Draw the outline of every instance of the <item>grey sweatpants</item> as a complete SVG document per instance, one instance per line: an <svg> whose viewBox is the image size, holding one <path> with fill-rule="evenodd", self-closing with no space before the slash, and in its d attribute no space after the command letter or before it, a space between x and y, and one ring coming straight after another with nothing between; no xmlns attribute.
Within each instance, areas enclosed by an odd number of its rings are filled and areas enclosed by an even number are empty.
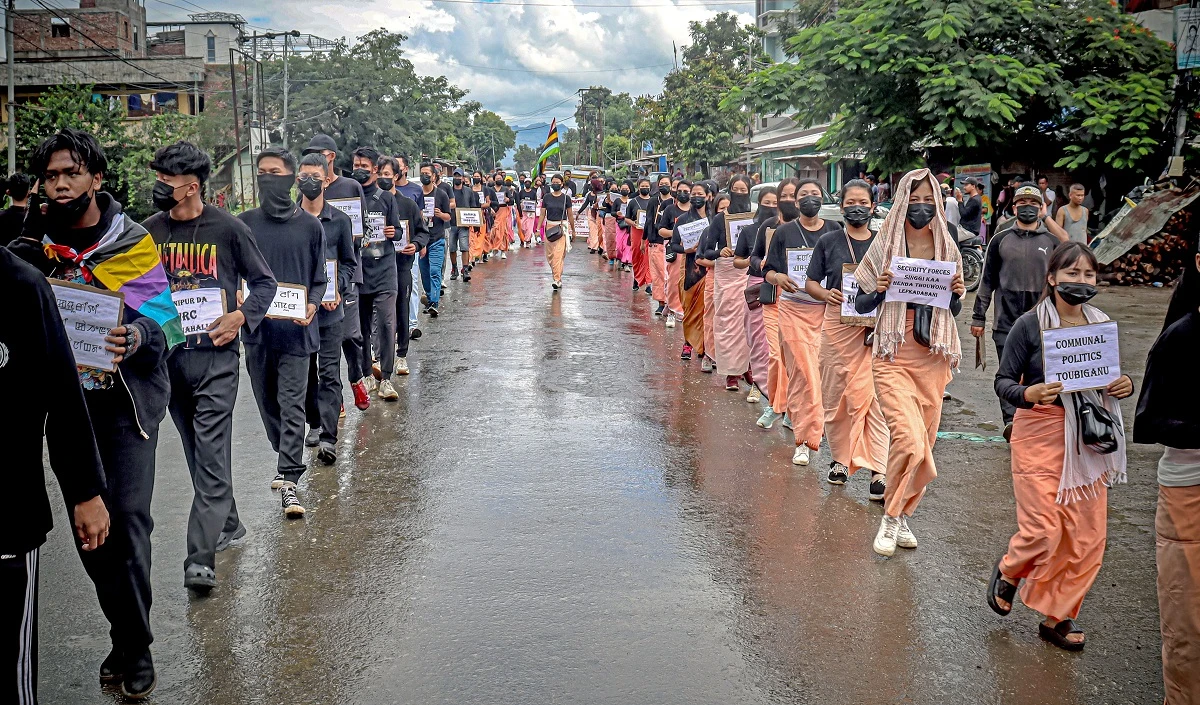
<svg viewBox="0 0 1200 705"><path fill-rule="evenodd" d="M297 482L306 469L303 459L303 444L305 433L305 400L307 388L309 357L305 355L294 355L271 349L267 344L245 344L247 368L256 400L269 442L278 455L277 468L288 482Z"/></svg>
<svg viewBox="0 0 1200 705"><path fill-rule="evenodd" d="M183 567L197 564L210 568L214 567L216 545L221 531L232 533L239 525L232 483L231 449L233 413L240 377L239 355L235 341L232 345L220 348L176 349L167 360L171 384L170 413L180 436L194 491L187 532L187 555Z"/></svg>
<svg viewBox="0 0 1200 705"><path fill-rule="evenodd" d="M340 373L341 346L343 339L343 321L331 324L320 329L320 350L310 357L308 384L306 395L306 416L308 424L311 428L320 428L320 443L337 444L337 428L342 401L342 385Z"/></svg>

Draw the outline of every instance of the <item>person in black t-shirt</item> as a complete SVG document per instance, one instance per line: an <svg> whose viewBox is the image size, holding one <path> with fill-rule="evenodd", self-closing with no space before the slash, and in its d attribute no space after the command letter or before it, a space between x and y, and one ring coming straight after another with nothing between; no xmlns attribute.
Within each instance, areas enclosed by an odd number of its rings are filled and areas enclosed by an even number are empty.
<svg viewBox="0 0 1200 705"><path fill-rule="evenodd" d="M306 469L303 457L305 410L310 355L320 350L319 326L312 325L328 284L325 263L324 234L320 222L292 200L291 192L296 180L296 162L291 153L281 148L270 147L262 150L257 157L258 184L261 206L238 216L251 230L280 287L289 284L303 291L304 304L303 319L267 319L255 329L243 328L242 337L246 353L246 366L268 439L278 454L277 473L271 484L273 489L280 489L282 509L287 518L303 518L305 511L298 498L296 485Z"/></svg>
<svg viewBox="0 0 1200 705"><path fill-rule="evenodd" d="M397 315L396 354L395 372L399 375L409 375L409 367L406 359L411 338L419 336L419 330L412 327L415 316L414 304L417 299L414 295L413 271L418 251L427 246L430 235L421 210L415 201L393 188L390 192L396 205L397 235L393 240L396 256L397 278L398 285L396 305ZM378 184L383 188L392 185L393 175L398 174L399 163L391 157L381 157L378 162L379 175Z"/></svg>
<svg viewBox="0 0 1200 705"><path fill-rule="evenodd" d="M399 397L391 381L395 366L394 350L397 324L396 320L398 280L394 242L399 225L394 198L391 193L380 188L377 182L379 154L373 147L363 146L354 151L354 178L362 183L366 206L364 212L365 226L362 253L363 281L359 293L359 312L364 341L362 352L363 369L373 372L362 381L369 392L377 384L377 396L384 401L396 401Z"/></svg>
<svg viewBox="0 0 1200 705"><path fill-rule="evenodd" d="M659 233L657 224L660 211L664 204L670 200L671 188L671 180L667 175L661 175L647 203L644 233L645 247L645 259L648 265L649 283L647 290L659 304L653 315L660 316L665 315L667 296L665 249L664 240Z"/></svg>
<svg viewBox="0 0 1200 705"><path fill-rule="evenodd" d="M431 163L423 163L420 169L423 194L423 211L430 230L430 240L419 262L419 269L427 302L425 313L434 319L438 316L445 256L445 230L451 218L450 198L433 184L432 177L433 172Z"/></svg>
<svg viewBox="0 0 1200 705"><path fill-rule="evenodd" d="M276 294L276 281L248 226L225 211L203 203L203 191L211 170L210 156L189 142L179 142L159 149L149 167L158 172L152 198L160 211L142 223L154 238L176 305L184 319L186 343L173 351L167 361L171 384L169 409L183 444L194 493L188 524L184 586L203 594L216 586L215 553L246 534L237 512L232 485L231 453L233 430L233 413L240 377L240 350L236 340L240 329L255 330L260 326ZM209 315L194 303L201 297L223 302L218 315ZM245 281L250 295L238 306L239 282Z"/></svg>
<svg viewBox="0 0 1200 705"><path fill-rule="evenodd" d="M545 233L545 246L547 261L551 269L552 277L552 288L556 290L561 289L564 259L568 241L567 236L573 211L570 195L564 188L563 177L556 175L552 177L548 193L543 196L543 211L538 228L539 231Z"/></svg>
<svg viewBox="0 0 1200 705"><path fill-rule="evenodd" d="M10 206L0 213L0 244L11 242L20 236L27 210L29 193L36 184L32 177L18 172L9 177L7 184L6 191L12 202Z"/></svg>

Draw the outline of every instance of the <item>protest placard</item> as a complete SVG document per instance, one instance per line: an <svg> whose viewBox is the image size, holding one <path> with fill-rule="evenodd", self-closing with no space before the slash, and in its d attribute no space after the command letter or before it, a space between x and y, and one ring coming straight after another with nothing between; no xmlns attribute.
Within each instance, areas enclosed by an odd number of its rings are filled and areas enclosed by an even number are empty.
<svg viewBox="0 0 1200 705"><path fill-rule="evenodd" d="M455 224L459 227L481 227L483 223L483 218L482 209L476 208L457 208L455 211L457 220Z"/></svg>
<svg viewBox="0 0 1200 705"><path fill-rule="evenodd" d="M647 211L639 209L636 215L635 221L639 229L645 230L646 221L647 215Z"/></svg>
<svg viewBox="0 0 1200 705"><path fill-rule="evenodd" d="M704 232L707 228L709 224L706 219L700 219L682 225L676 226L680 236L681 244L685 250L690 250L696 248Z"/></svg>
<svg viewBox="0 0 1200 705"><path fill-rule="evenodd" d="M807 272L813 253L813 248L786 248L787 262L787 272L790 279L803 291L807 278Z"/></svg>
<svg viewBox="0 0 1200 705"><path fill-rule="evenodd" d="M743 229L754 222L754 214L750 213L742 213L740 214L726 214L725 219L727 237L728 237L729 248L736 249L739 238Z"/></svg>
<svg viewBox="0 0 1200 705"><path fill-rule="evenodd" d="M854 303L859 289L855 275L858 265L851 263L842 264L842 290L843 299L840 309L840 320L842 324L856 326L874 326L876 317L875 311L869 314L860 314L856 311Z"/></svg>
<svg viewBox="0 0 1200 705"><path fill-rule="evenodd" d="M338 268L338 261L335 259L326 259L326 274L328 283L322 299L322 303L332 303L337 300L338 290L338 280L337 276Z"/></svg>
<svg viewBox="0 0 1200 705"><path fill-rule="evenodd" d="M1093 389L1101 389L1121 377L1117 322L1109 321L1090 325L1043 330L1042 338L1044 378L1047 383L1062 382L1064 393Z"/></svg>
<svg viewBox="0 0 1200 705"><path fill-rule="evenodd" d="M226 312L226 304L224 292L221 288L185 289L173 291L171 295L181 320L183 331L186 336L205 334L211 325Z"/></svg>
<svg viewBox="0 0 1200 705"><path fill-rule="evenodd" d="M307 317L307 288L301 285L278 282L275 296L265 317L272 319L285 320L297 320L304 321ZM250 295L245 281L242 281L242 297L243 301ZM330 285L336 290L336 281Z"/></svg>
<svg viewBox="0 0 1200 705"><path fill-rule="evenodd" d="M352 235L356 238L361 238L364 233L364 224L362 210L362 201L357 198L349 198L347 199L332 199L326 200L330 205L344 213L351 218L352 226Z"/></svg>
<svg viewBox="0 0 1200 705"><path fill-rule="evenodd" d="M121 326L124 302L124 295L103 290L90 286L55 280L49 281L57 301L57 305L77 365L115 372L114 353L107 351L105 338L111 329Z"/></svg>
<svg viewBox="0 0 1200 705"><path fill-rule="evenodd" d="M892 257L890 269L893 275L892 282L886 293L886 300L934 306L938 308L949 309L951 299L950 282L957 270L957 263L902 257Z"/></svg>

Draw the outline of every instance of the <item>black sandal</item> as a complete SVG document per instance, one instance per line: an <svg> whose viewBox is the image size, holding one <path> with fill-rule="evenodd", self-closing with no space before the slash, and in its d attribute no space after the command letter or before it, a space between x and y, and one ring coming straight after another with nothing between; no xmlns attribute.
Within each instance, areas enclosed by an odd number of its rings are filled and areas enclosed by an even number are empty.
<svg viewBox="0 0 1200 705"><path fill-rule="evenodd" d="M1017 591L1017 586L1003 579L1000 567L1001 558L997 560L992 576L989 582L987 601L992 610L1003 617L1011 613ZM1006 609L1000 606L996 599L1005 600L1010 606Z"/></svg>
<svg viewBox="0 0 1200 705"><path fill-rule="evenodd" d="M1041 638L1065 650L1072 651L1082 651L1087 641L1073 642L1066 638L1071 634L1084 634L1070 618L1061 621L1054 627L1047 626L1044 622L1039 624L1039 633Z"/></svg>

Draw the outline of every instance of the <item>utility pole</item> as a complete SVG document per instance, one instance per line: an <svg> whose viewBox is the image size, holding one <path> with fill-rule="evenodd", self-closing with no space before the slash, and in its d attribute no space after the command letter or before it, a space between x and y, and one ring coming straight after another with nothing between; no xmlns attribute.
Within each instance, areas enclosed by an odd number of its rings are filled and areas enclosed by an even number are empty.
<svg viewBox="0 0 1200 705"><path fill-rule="evenodd" d="M597 112L599 128L599 150L600 160L599 165L603 171L605 165L604 140L603 96L597 92Z"/></svg>
<svg viewBox="0 0 1200 705"><path fill-rule="evenodd" d="M237 98L237 87L234 56L234 50L231 46L229 50L229 59L232 95L233 116L235 137L234 168L238 175L240 181L244 176L242 169L240 149L241 145L240 141L239 114L240 107ZM243 205L242 190L240 182L238 188L238 195L239 205Z"/></svg>
<svg viewBox="0 0 1200 705"><path fill-rule="evenodd" d="M16 158L15 116L15 67L14 58L13 23L14 0L8 0L6 8L6 35L5 39L8 83L7 88L7 103L8 175L11 176L15 172Z"/></svg>
<svg viewBox="0 0 1200 705"><path fill-rule="evenodd" d="M253 69L251 97L251 108L248 133L249 152L252 156L256 130L259 125L259 95L258 88L261 70L257 55L258 34L256 30L252 36L252 49Z"/></svg>
<svg viewBox="0 0 1200 705"><path fill-rule="evenodd" d="M289 37L288 33L284 33L283 66L283 72L282 81L283 87L282 110L282 121L281 128L282 142L284 149L288 149L288 104L289 100L288 65L288 51Z"/></svg>

